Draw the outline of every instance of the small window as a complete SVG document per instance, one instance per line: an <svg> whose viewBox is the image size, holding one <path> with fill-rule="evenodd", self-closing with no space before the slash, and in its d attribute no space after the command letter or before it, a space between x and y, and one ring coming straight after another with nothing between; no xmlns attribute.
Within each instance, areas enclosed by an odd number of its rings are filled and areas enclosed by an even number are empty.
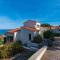
<svg viewBox="0 0 60 60"><path fill-rule="evenodd" d="M29 40L31 40L31 34L29 34Z"/></svg>

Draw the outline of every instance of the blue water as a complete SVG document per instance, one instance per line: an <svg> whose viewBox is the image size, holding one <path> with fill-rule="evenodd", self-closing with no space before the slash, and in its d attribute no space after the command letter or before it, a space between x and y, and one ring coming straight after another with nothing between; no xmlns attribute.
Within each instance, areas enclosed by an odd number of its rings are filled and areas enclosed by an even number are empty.
<svg viewBox="0 0 60 60"><path fill-rule="evenodd" d="M0 31L0 35L3 35L10 30L7 29L1 29Z"/></svg>

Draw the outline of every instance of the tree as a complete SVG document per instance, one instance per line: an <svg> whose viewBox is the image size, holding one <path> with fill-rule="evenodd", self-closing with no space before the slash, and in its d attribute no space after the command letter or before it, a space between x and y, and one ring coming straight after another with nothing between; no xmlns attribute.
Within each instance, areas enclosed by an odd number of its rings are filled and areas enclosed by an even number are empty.
<svg viewBox="0 0 60 60"><path fill-rule="evenodd" d="M37 43L41 43L42 41L42 37L39 35L38 35L34 37L32 42Z"/></svg>
<svg viewBox="0 0 60 60"><path fill-rule="evenodd" d="M52 25L48 24L41 24L42 27L50 27Z"/></svg>
<svg viewBox="0 0 60 60"><path fill-rule="evenodd" d="M54 35L49 29L47 32L46 30L43 34L44 38L50 39L54 37Z"/></svg>
<svg viewBox="0 0 60 60"><path fill-rule="evenodd" d="M43 34L44 38L46 38L46 43L49 45L47 46L52 46L53 45L54 37L54 33L49 30L47 32L46 30Z"/></svg>

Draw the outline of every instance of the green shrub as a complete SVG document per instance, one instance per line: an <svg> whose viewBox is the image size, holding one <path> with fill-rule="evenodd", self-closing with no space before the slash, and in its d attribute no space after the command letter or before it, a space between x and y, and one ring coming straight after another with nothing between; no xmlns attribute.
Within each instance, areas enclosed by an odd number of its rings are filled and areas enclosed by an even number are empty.
<svg viewBox="0 0 60 60"><path fill-rule="evenodd" d="M2 46L4 47L0 48L0 58L9 58L11 56L11 52L8 50L11 50L7 47L9 46Z"/></svg>
<svg viewBox="0 0 60 60"><path fill-rule="evenodd" d="M60 33L54 33L54 36L58 36L56 37L60 36Z"/></svg>
<svg viewBox="0 0 60 60"><path fill-rule="evenodd" d="M3 58L11 58L9 57L13 56L18 53L22 52L24 50L21 44L19 44L21 43L17 41L17 42L10 43L9 45L6 45L0 48L0 59Z"/></svg>
<svg viewBox="0 0 60 60"><path fill-rule="evenodd" d="M48 24L41 24L42 27L50 27L52 25Z"/></svg>
<svg viewBox="0 0 60 60"><path fill-rule="evenodd" d="M13 43L12 46L12 54L15 55L15 54L20 52L23 51L23 48L21 44L19 43L21 42L16 41L18 42Z"/></svg>
<svg viewBox="0 0 60 60"><path fill-rule="evenodd" d="M32 42L37 43L41 43L42 41L42 37L39 35L38 35L34 37Z"/></svg>
<svg viewBox="0 0 60 60"><path fill-rule="evenodd" d="M47 30L49 31L45 31L43 34L44 38L50 39L50 38L54 37L54 35L51 31Z"/></svg>
<svg viewBox="0 0 60 60"><path fill-rule="evenodd" d="M53 45L54 37L55 36L54 33L49 30L47 32L46 30L43 34L44 38L48 39L47 40L48 46L52 47L51 46Z"/></svg>
<svg viewBox="0 0 60 60"><path fill-rule="evenodd" d="M4 42L4 40L0 40L0 44L1 46Z"/></svg>

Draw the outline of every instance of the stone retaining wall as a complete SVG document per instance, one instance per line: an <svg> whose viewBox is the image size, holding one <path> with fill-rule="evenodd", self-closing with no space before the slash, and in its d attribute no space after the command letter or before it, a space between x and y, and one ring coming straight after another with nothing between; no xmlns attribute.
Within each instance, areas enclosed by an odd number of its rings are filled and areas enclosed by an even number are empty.
<svg viewBox="0 0 60 60"><path fill-rule="evenodd" d="M46 51L47 50L47 46L45 46L40 49L27 60L41 60L41 59Z"/></svg>

